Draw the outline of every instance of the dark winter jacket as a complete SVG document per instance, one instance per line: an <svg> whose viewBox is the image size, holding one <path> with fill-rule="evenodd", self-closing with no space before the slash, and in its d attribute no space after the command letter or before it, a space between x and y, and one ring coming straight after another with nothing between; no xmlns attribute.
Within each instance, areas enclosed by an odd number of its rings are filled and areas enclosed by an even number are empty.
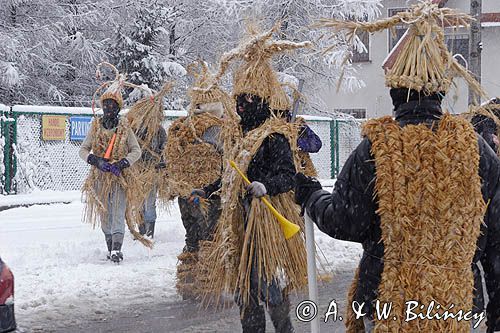
<svg viewBox="0 0 500 333"><path fill-rule="evenodd" d="M334 238L361 243L364 251L360 262L358 286L355 296L356 301L365 303L365 312L372 313L372 307L368 305L377 298L377 292L383 268L384 245L381 241L380 217L376 212L379 206L374 198L374 190L376 173L374 159L371 153L371 143L366 137L350 156L339 175L332 193L322 190L314 191L304 205L309 215L321 230ZM484 220L485 224L481 226L481 235L477 242L478 246L472 266L474 274L476 287L474 303L477 311L484 309L484 301L480 279L480 272L477 265L480 261L484 269L488 295L490 300L487 311L490 325L500 318L500 314L492 314L500 308L500 161L492 150L482 138L478 136L478 140L480 159L479 172L482 183L482 194L485 202L490 202ZM430 125L439 120L441 113L439 101L427 100L401 104L396 110L396 119L401 125L425 123ZM500 331L500 321L495 328Z"/></svg>
<svg viewBox="0 0 500 333"><path fill-rule="evenodd" d="M275 133L265 139L250 163L248 168L247 175L250 181L258 181L265 185L268 195L272 196L290 191L294 186L294 176L296 172L292 153L289 142L283 135Z"/></svg>
<svg viewBox="0 0 500 333"><path fill-rule="evenodd" d="M493 135L497 135L497 127L494 120L484 115L478 114L473 117L471 121L477 133L478 133L485 139L488 144L494 151L499 150L493 140Z"/></svg>
<svg viewBox="0 0 500 333"><path fill-rule="evenodd" d="M283 135L275 133L265 139L250 162L247 172L247 176L250 181L257 181L263 183L266 188L268 195L272 196L290 191L294 186L294 176L296 172L291 149L289 142ZM263 124L271 115L269 105L258 96L252 95L252 102L248 102L244 94L237 97L237 112L241 119L240 124L245 134Z"/></svg>

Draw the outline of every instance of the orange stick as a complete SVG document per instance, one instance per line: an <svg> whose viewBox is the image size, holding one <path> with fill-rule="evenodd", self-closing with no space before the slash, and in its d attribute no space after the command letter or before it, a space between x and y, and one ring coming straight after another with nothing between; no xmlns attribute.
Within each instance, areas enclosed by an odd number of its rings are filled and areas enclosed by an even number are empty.
<svg viewBox="0 0 500 333"><path fill-rule="evenodd" d="M104 158L105 159L109 160L111 156L112 151L116 138L116 133L114 133L112 137L105 153Z"/></svg>

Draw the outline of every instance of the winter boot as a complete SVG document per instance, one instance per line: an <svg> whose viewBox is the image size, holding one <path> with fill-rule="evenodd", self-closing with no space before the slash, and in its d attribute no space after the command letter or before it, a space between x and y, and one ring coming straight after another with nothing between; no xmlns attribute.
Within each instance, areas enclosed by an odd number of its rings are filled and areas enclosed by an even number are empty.
<svg viewBox="0 0 500 333"><path fill-rule="evenodd" d="M105 235L105 239L108 251L107 256L108 261L111 257L112 245L112 235L106 234Z"/></svg>
<svg viewBox="0 0 500 333"><path fill-rule="evenodd" d="M146 236L150 237L152 239L154 237L155 223L156 222L147 222L146 224L145 222L146 228Z"/></svg>
<svg viewBox="0 0 500 333"><path fill-rule="evenodd" d="M263 306L259 305L253 304L244 309L240 309L240 313L243 312L241 317L241 321L242 329L243 333L265 333L266 320Z"/></svg>
<svg viewBox="0 0 500 333"><path fill-rule="evenodd" d="M269 304L268 309L269 314L272 322L275 328L275 333L293 333L294 331L291 321L289 313L290 309L290 303L288 297L284 295L284 299L282 303L277 305L273 305Z"/></svg>
<svg viewBox="0 0 500 333"><path fill-rule="evenodd" d="M121 248L122 244L114 241L113 246L111 253L111 261L118 263L123 260L123 255L121 251Z"/></svg>
<svg viewBox="0 0 500 333"><path fill-rule="evenodd" d="M198 258L196 253L184 251L178 257L180 262L177 266L177 280L176 287L178 292L182 297L183 300L196 300L197 298L195 290L195 274Z"/></svg>
<svg viewBox="0 0 500 333"><path fill-rule="evenodd" d="M141 235L145 235L147 230L146 229L146 224L145 222L139 225L139 232Z"/></svg>

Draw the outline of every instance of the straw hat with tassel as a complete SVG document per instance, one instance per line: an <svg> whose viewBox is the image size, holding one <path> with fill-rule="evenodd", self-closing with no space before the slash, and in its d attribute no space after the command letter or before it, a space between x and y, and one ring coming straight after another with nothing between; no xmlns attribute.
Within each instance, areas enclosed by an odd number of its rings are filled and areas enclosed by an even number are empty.
<svg viewBox="0 0 500 333"><path fill-rule="evenodd" d="M284 90L283 89L271 64L271 60L274 55L301 48L310 47L311 42L295 42L284 40L272 40L272 35L279 30L279 22L269 30L262 33L253 25L248 25L247 30L248 36L238 47L224 54L221 59L220 64L220 69L216 78L218 81L226 71L233 60L242 60L242 63L234 70L233 85L233 95L234 97L244 93L256 95L268 102L271 109L276 110L288 110L291 106Z"/></svg>
<svg viewBox="0 0 500 333"><path fill-rule="evenodd" d="M483 97L486 95L478 82L474 79L473 75L460 65L447 48L443 27L448 26L468 26L473 19L470 15L448 8L439 8L438 4L427 1L422 1L410 7L408 11L398 13L391 17L374 22L345 21L336 19L323 19L313 26L332 29L335 33L344 32L348 43L353 44L357 33L365 31L371 33L384 30L389 30L400 24L408 25L407 35L401 43L394 64L391 68L386 69L386 86L393 88L406 88L422 92L426 95L443 92L448 92L452 83L452 78L457 76L463 78L475 93ZM334 47L328 48L325 52Z"/></svg>

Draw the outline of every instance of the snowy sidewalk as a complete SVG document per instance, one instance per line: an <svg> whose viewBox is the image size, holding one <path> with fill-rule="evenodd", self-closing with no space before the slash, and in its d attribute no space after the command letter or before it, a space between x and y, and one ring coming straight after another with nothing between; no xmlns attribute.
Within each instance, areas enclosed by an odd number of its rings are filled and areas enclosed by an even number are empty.
<svg viewBox="0 0 500 333"><path fill-rule="evenodd" d="M119 266L104 260L106 254L104 238L100 230L93 230L90 225L82 223L83 204L78 201L69 204L56 204L15 208L0 212L0 255L11 268L15 276L15 288L16 314L21 332L46 331L46 327L64 327L84 324L97 318L105 319L139 305L181 301L175 290L175 276L177 257L184 244L184 231L177 206L173 206L170 213L159 212L154 250L149 250L126 235L123 248L125 259ZM316 239L330 263L329 269L342 268L352 268L359 261L360 247L352 243L336 241L317 231Z"/></svg>

